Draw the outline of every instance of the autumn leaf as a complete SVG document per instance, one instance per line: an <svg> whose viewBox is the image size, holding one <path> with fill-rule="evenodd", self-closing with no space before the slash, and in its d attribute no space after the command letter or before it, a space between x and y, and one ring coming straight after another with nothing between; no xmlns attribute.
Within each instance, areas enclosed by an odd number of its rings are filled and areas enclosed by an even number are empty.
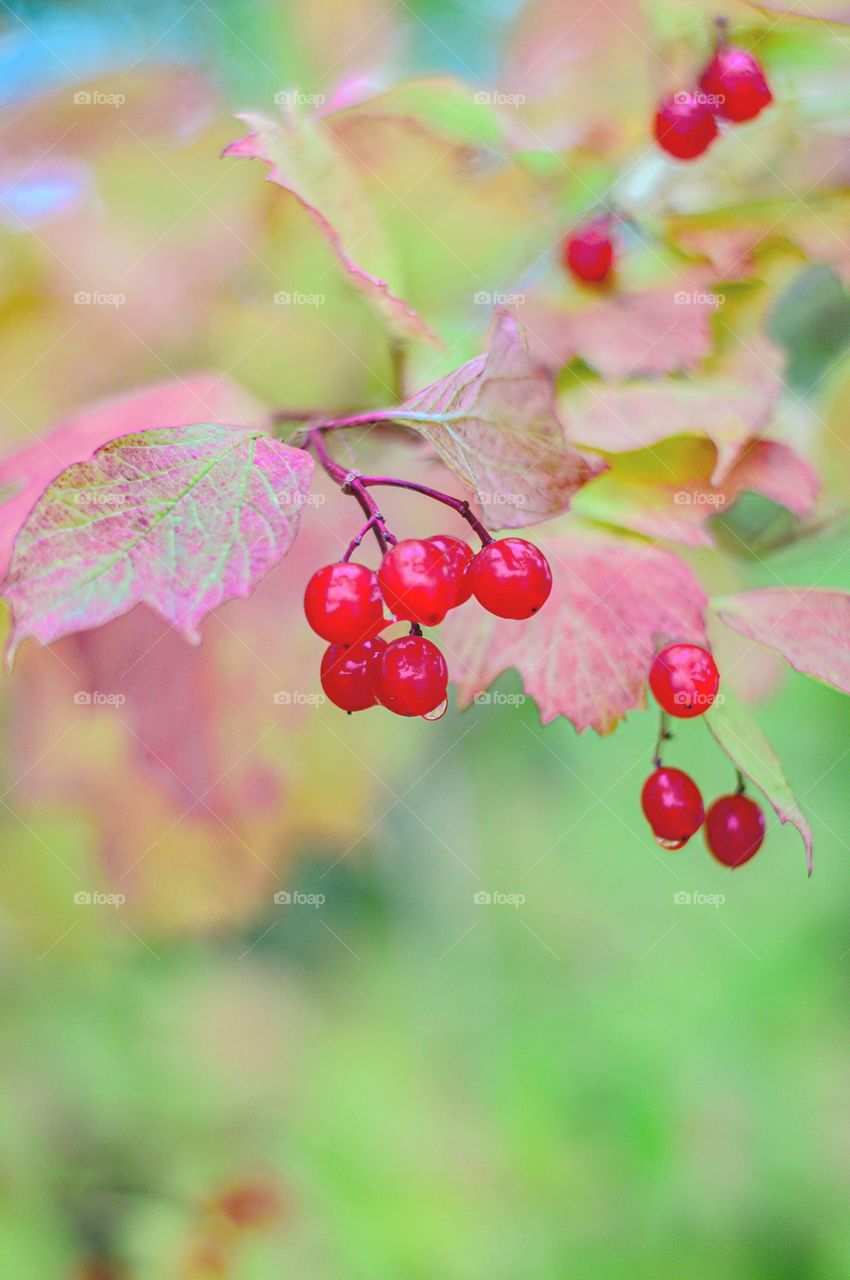
<svg viewBox="0 0 850 1280"><path fill-rule="evenodd" d="M62 472L43 494L18 534L4 593L14 615L10 656L27 634L47 644L62 635L100 625L144 601L192 642L199 642L198 624L211 609L233 597L247 597L260 577L287 552L295 538L312 471L312 459L304 451L286 446L253 430L206 424L156 430L120 437L99 449L90 462L78 463Z"/></svg>
<svg viewBox="0 0 850 1280"><path fill-rule="evenodd" d="M262 160L271 167L267 178L295 196L325 236L352 282L373 304L398 337L440 342L416 312L396 293L399 268L380 221L363 189L357 167L324 122L289 109L277 122L252 113L238 116L250 129L250 135L227 146L222 155Z"/></svg>
<svg viewBox="0 0 850 1280"><path fill-rule="evenodd" d="M727 689L715 702L706 714L705 719L714 737L738 770L748 778L763 792L783 824L789 822L797 828L804 842L808 871L812 873L812 832L785 777L780 763L763 732L751 712L735 699Z"/></svg>
<svg viewBox="0 0 850 1280"><path fill-rule="evenodd" d="M457 612L443 626L444 646L461 704L466 706L500 674L511 667L519 671L526 693L536 701L544 724L559 715L567 717L580 732L589 727L606 734L630 711L644 706L645 683L654 652L666 641L679 640L706 643L702 612L706 599L688 567L676 555L640 540L613 535L572 520L535 539L550 560L554 582L551 598L531 622L503 621L481 613Z"/></svg>
<svg viewBox="0 0 850 1280"><path fill-rule="evenodd" d="M551 378L530 359L521 327L511 315L500 311L488 353L480 355L412 397L391 413L392 419L414 428L431 444L443 462L476 494L487 524L492 528L529 526L567 509L573 496L593 477L605 470L605 463L571 448L556 413Z"/></svg>
<svg viewBox="0 0 850 1280"><path fill-rule="evenodd" d="M846 693L850 693L850 594L841 591L796 587L779 587L752 590L712 601L712 606L727 625L751 639L776 651L796 670L823 680Z"/></svg>
<svg viewBox="0 0 850 1280"><path fill-rule="evenodd" d="M696 368L712 351L712 319L718 305L703 283L703 291L663 289L639 291L615 291L609 296L571 305L530 297L518 308L527 332L531 354L545 366L556 371L575 357L581 357L606 380L687 371Z"/></svg>
<svg viewBox="0 0 850 1280"><path fill-rule="evenodd" d="M129 394L85 406L34 443L0 460L0 545L0 573L6 573L16 533L48 485L69 465L89 459L94 451L116 438L146 429L149 425L176 427L204 421L215 423L238 422L244 426L259 426L267 419L267 411L244 389L226 377L210 373L196 373L145 387Z"/></svg>
<svg viewBox="0 0 850 1280"><path fill-rule="evenodd" d="M677 436L648 448L632 452L604 455L611 469L576 497L575 508L580 514L656 538L677 541L692 547L715 545L710 520L728 509L744 491L760 493L803 519L813 513L820 487L818 477L810 465L787 444L761 439L750 441L719 484L711 483L717 462L717 450L710 440L693 436Z"/></svg>
<svg viewBox="0 0 850 1280"><path fill-rule="evenodd" d="M717 456L711 479L714 485L721 483L751 438L764 434L772 420L782 387L775 350L767 346L754 356L748 368L705 376L699 379L632 380L616 384L584 383L563 396L560 402L571 439L604 452L627 452L651 446L668 437L685 434L708 437L716 446Z"/></svg>

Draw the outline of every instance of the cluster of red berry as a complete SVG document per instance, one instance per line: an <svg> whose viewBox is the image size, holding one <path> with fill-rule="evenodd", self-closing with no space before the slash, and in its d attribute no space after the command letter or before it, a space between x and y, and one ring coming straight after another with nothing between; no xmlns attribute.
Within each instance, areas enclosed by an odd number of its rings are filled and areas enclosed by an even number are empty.
<svg viewBox="0 0 850 1280"><path fill-rule="evenodd" d="M551 594L552 574L544 553L528 541L514 537L487 541L475 556L467 543L448 534L423 539L408 539L390 544L377 573L361 564L344 560L321 568L311 577L305 592L305 613L312 630L331 643L321 662L321 684L328 700L349 713L380 705L400 715L439 718L446 708L448 673L446 661L438 646L421 634L421 626L436 626L453 609L473 596L489 612L501 618L528 619L539 610ZM410 633L388 642L379 634L395 620L412 623ZM393 617L384 617L385 605Z"/></svg>
<svg viewBox="0 0 850 1280"><path fill-rule="evenodd" d="M668 96L660 104L655 117L655 136L658 143L667 153L679 160L691 160L703 154L718 134L717 117L736 124L752 120L772 101L772 95L762 66L754 56L745 50L727 45L722 34L719 46L700 76L697 91L681 91Z"/></svg>
<svg viewBox="0 0 850 1280"><path fill-rule="evenodd" d="M682 848L696 831L705 824L705 837L710 852L723 865L732 868L745 864L757 853L764 839L765 825L762 809L744 793L742 779L737 793L719 797L705 814L701 793L692 778L682 770L664 766L656 754L655 769L644 785L641 797L642 809L657 841L664 848L674 850ZM649 677L650 687L663 712L678 718L691 718L704 714L716 699L719 686L719 673L712 655L699 645L673 643L655 656Z"/></svg>

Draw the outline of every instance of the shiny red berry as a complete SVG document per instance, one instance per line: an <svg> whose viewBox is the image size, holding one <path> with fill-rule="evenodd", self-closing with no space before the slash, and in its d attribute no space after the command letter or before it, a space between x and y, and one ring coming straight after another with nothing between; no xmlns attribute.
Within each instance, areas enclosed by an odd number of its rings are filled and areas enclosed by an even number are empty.
<svg viewBox="0 0 850 1280"><path fill-rule="evenodd" d="M496 616L512 619L527 619L539 610L549 597L552 585L551 569L545 555L534 545L521 538L507 537L487 544L475 556L468 571L473 594L482 606Z"/></svg>
<svg viewBox="0 0 850 1280"><path fill-rule="evenodd" d="M440 623L455 602L457 591L456 582L449 563L440 549L429 540L409 539L394 544L386 554L378 572L378 582L384 599L396 618L430 626Z"/></svg>
<svg viewBox="0 0 850 1280"><path fill-rule="evenodd" d="M681 848L700 827L704 818L703 802L698 788L688 774L675 768L661 767L655 770L646 781L642 790L641 801L642 810L659 844L671 850Z"/></svg>
<svg viewBox="0 0 850 1280"><path fill-rule="evenodd" d="M304 606L308 623L321 638L334 643L355 643L372 633L380 625L383 614L382 600L375 573L364 565L347 562L339 562L321 568L312 576L305 591Z"/></svg>
<svg viewBox="0 0 850 1280"><path fill-rule="evenodd" d="M377 704L377 699L374 686L374 675L381 656L387 647L386 642L378 636L362 643L349 645L333 644L326 651L321 661L320 677L323 690L328 699L338 707L348 712L361 711Z"/></svg>
<svg viewBox="0 0 850 1280"><path fill-rule="evenodd" d="M717 135L717 127L711 109L693 93L679 92L670 96L659 105L655 120L655 136L661 148L679 160L693 160L705 151Z"/></svg>
<svg viewBox="0 0 850 1280"><path fill-rule="evenodd" d="M473 558L473 551L465 541L450 535L433 535L426 540L436 546L443 556L456 585L456 596L453 607L464 603L471 596L472 588L466 571Z"/></svg>
<svg viewBox="0 0 850 1280"><path fill-rule="evenodd" d="M679 718L691 718L704 714L715 700L719 685L719 673L711 653L703 647L692 644L672 644L656 655L650 671L649 682L653 695L662 709L672 716Z"/></svg>
<svg viewBox="0 0 850 1280"><path fill-rule="evenodd" d="M604 222L597 221L580 228L567 237L564 247L564 258L567 267L576 280L586 285L601 285L609 279L613 269L615 253L614 244Z"/></svg>
<svg viewBox="0 0 850 1280"><path fill-rule="evenodd" d="M734 868L744 864L757 853L763 842L765 831L764 815L759 805L744 794L731 794L719 798L711 805L706 816L705 835L707 846L714 857L725 866Z"/></svg>
<svg viewBox="0 0 850 1280"><path fill-rule="evenodd" d="M712 99L710 106L713 111L724 118L737 123L748 121L754 118L772 102L772 95L763 69L759 61L746 51L739 48L727 47L718 50L707 65L699 81L701 91Z"/></svg>
<svg viewBox="0 0 850 1280"><path fill-rule="evenodd" d="M374 688L379 702L389 710L403 716L422 716L435 710L446 698L448 678L446 662L438 647L425 637L409 634L390 642L382 653L374 671Z"/></svg>

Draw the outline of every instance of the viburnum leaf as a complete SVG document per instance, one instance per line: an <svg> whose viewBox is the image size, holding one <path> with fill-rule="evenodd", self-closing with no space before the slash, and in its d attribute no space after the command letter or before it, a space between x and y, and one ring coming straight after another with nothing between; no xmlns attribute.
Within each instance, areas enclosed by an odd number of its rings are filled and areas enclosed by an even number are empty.
<svg viewBox="0 0 850 1280"><path fill-rule="evenodd" d="M46 487L69 465L89 459L94 451L117 437L148 429L149 425L176 427L204 421L222 423L238 422L244 426L259 426L268 418L267 410L241 386L215 373L199 373L147 386L129 394L81 407L47 434L0 461L0 491L7 495L0 503L0 574L6 574L16 533Z"/></svg>
<svg viewBox="0 0 850 1280"><path fill-rule="evenodd" d="M222 155L262 160L271 167L268 179L293 194L321 230L354 284L374 305L393 331L401 337L440 342L413 308L394 291L398 286L387 281L396 279L399 268L375 210L371 207L354 163L323 120L288 109L279 121L248 113L239 117L252 132L246 137L225 147Z"/></svg>
<svg viewBox="0 0 850 1280"><path fill-rule="evenodd" d="M713 546L715 541L708 521L728 508L743 491L760 493L802 518L812 515L820 487L818 477L809 464L789 446L781 442L759 439L750 441L720 483L712 484L711 478L716 468L717 449L708 439L692 436L677 436L648 448L632 452L605 455L611 470L577 496L575 508L580 514L639 532L650 537L677 541L690 546Z"/></svg>
<svg viewBox="0 0 850 1280"><path fill-rule="evenodd" d="M532 355L547 367L556 370L579 355L609 382L624 378L693 370L712 350L712 317L718 308L712 294L704 290L675 291L670 288L636 292L619 291L575 306L531 297L520 305L520 314L526 329Z"/></svg>
<svg viewBox="0 0 850 1280"><path fill-rule="evenodd" d="M776 651L797 670L831 684L846 693L850 693L850 594L841 591L812 589L803 587L759 588L712 601L712 607L729 626L747 637Z"/></svg>
<svg viewBox="0 0 850 1280"><path fill-rule="evenodd" d="M782 767L771 746L751 712L725 689L706 714L705 719L714 737L738 770L752 781L765 795L782 823L790 822L797 828L804 842L808 871L812 873L812 832L785 777Z"/></svg>
<svg viewBox="0 0 850 1280"><path fill-rule="evenodd" d="M295 538L313 467L311 456L252 430L207 423L177 428L156 429L115 439L97 451L91 461L71 465L48 487L19 531L3 594L13 610L14 625L9 644L11 655L27 634L46 644L63 635L100 625L144 601L192 642L199 642L198 624L211 609L233 597L247 597L260 577L287 552Z"/></svg>
<svg viewBox="0 0 850 1280"><path fill-rule="evenodd" d="M627 381L613 385L586 383L566 394L560 402L572 439L605 452L625 452L644 448L670 436L685 434L709 437L717 448L717 460L710 480L716 485L722 481L751 437L762 435L772 420L782 388L778 362L773 348L765 348L747 369L702 377L697 381L675 378Z"/></svg>
<svg viewBox="0 0 850 1280"><path fill-rule="evenodd" d="M706 644L702 612L706 598L688 567L674 554L638 539L613 535L571 519L534 540L549 558L553 574L553 591L542 611L529 622L504 621L481 612L452 614L443 627L443 643L462 706L467 704L507 668L517 668L527 694L536 701L544 724L560 715L569 718L579 732L591 726L601 733L609 732L627 712L645 705L645 685L654 652L666 642L677 640Z"/></svg>
<svg viewBox="0 0 850 1280"><path fill-rule="evenodd" d="M605 461L581 453L568 444L556 412L551 378L530 358L522 330L512 315L499 311L489 350L432 384L386 415L415 429L428 440L444 463L476 494L489 527L521 527L539 522L567 509L573 496L592 478L606 469Z"/></svg>

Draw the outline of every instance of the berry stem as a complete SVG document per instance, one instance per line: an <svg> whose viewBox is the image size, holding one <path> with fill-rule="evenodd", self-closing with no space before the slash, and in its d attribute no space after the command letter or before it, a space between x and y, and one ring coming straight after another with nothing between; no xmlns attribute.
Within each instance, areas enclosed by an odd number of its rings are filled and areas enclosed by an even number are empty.
<svg viewBox="0 0 850 1280"><path fill-rule="evenodd" d="M313 428L307 434L307 443L313 450L321 466L342 490L354 496L367 518L367 524L357 539L371 526L382 554L386 554L389 545L397 541L387 528L378 506L367 490L359 474L346 468L333 460L326 448L322 436L322 428Z"/></svg>
<svg viewBox="0 0 850 1280"><path fill-rule="evenodd" d="M369 530L378 528L379 523L383 523L383 517L378 514L371 516L359 532L352 540L342 558L344 562L349 561L351 556L357 547L361 544L364 537Z"/></svg>
<svg viewBox="0 0 850 1280"><path fill-rule="evenodd" d="M744 776L740 770L736 769L737 780L736 795L741 795L745 794L746 788L746 782Z"/></svg>
<svg viewBox="0 0 850 1280"><path fill-rule="evenodd" d="M720 52L728 46L729 38L729 21L727 17L719 15L714 18L715 32L716 32L715 41L715 45L716 51Z"/></svg>
<svg viewBox="0 0 850 1280"><path fill-rule="evenodd" d="M665 741L671 740L673 736L669 728L669 722L667 714L663 710L660 712L659 731L656 742L653 763L656 770L662 767L661 751L662 745Z"/></svg>
<svg viewBox="0 0 850 1280"><path fill-rule="evenodd" d="M488 531L471 511L467 500L456 498L441 491L415 482L388 477L378 477L364 476L360 478L364 486L388 486L407 489L425 496L450 507L465 519L484 545L494 541Z"/></svg>

